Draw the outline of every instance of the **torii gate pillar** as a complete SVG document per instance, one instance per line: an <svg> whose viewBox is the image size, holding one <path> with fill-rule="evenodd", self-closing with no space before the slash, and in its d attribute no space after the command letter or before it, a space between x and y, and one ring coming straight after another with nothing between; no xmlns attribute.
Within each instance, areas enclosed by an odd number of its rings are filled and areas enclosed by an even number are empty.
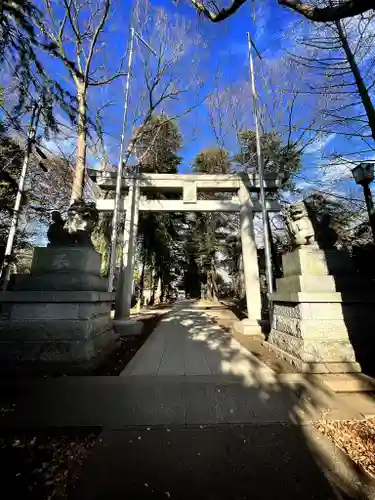
<svg viewBox="0 0 375 500"><path fill-rule="evenodd" d="M262 336L261 329L261 299L259 273L256 244L253 223L253 206L251 198L246 186L242 184L239 190L239 197L241 205L240 212L240 231L244 269L244 273L246 293L246 300L248 315L249 317L237 324L236 329L241 333L248 335Z"/></svg>

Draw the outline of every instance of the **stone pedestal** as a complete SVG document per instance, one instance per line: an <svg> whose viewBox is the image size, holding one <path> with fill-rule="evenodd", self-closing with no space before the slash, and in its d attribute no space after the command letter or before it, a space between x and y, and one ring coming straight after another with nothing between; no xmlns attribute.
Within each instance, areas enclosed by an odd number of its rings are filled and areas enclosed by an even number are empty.
<svg viewBox="0 0 375 500"><path fill-rule="evenodd" d="M271 295L273 310L272 326L269 341L279 354L293 363L299 370L320 373L359 372L360 368L352 344L362 344L364 340L363 335L364 329L371 330L375 325L375 318L372 312L375 305L375 294L371 292L373 283L367 283L351 270L350 261L347 255L336 250L322 250L314 246L305 246L283 256L284 277L277 281L277 292Z"/></svg>
<svg viewBox="0 0 375 500"><path fill-rule="evenodd" d="M112 327L112 321L110 316L114 295L106 291L107 285L106 280L100 277L101 256L92 249L80 247L49 247L35 249L30 275L18 277L12 290L0 295L0 328L1 332L0 343L0 359L3 363L34 362L54 368L63 365L78 367L93 366L103 354L114 346L116 337Z"/></svg>
<svg viewBox="0 0 375 500"><path fill-rule="evenodd" d="M114 328L117 334L121 336L121 337L125 336L129 336L140 335L142 331L143 323L139 321L132 319L128 319L126 320L114 320Z"/></svg>
<svg viewBox="0 0 375 500"><path fill-rule="evenodd" d="M261 341L266 338L262 332L262 326L261 321L252 320L252 319L247 318L240 321L236 321L234 325L234 329L239 333L246 336L251 336L260 340Z"/></svg>

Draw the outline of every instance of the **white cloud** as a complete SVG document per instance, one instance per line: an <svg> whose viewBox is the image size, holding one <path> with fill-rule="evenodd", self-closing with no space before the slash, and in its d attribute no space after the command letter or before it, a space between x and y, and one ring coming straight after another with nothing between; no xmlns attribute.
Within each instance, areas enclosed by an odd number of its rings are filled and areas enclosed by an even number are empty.
<svg viewBox="0 0 375 500"><path fill-rule="evenodd" d="M349 160L344 158L341 158L321 167L323 172L322 178L323 182L335 182L350 178L352 176L351 171L356 164Z"/></svg>
<svg viewBox="0 0 375 500"><path fill-rule="evenodd" d="M339 182L348 179L352 179L352 169L357 166L360 160L358 159L349 159L342 157L332 161L328 164L321 167L323 174L322 178L322 182L331 183ZM375 161L375 155L370 158L365 159L368 161Z"/></svg>
<svg viewBox="0 0 375 500"><path fill-rule="evenodd" d="M310 145L306 147L305 152L307 154L315 154L324 151L325 148L336 136L335 132L331 134L326 134L317 136L317 137Z"/></svg>
<svg viewBox="0 0 375 500"><path fill-rule="evenodd" d="M69 139L58 137L51 139L47 140L43 139L42 143L49 152L53 154L60 155L62 154L67 156L71 155L74 151L76 147L76 140L72 138Z"/></svg>

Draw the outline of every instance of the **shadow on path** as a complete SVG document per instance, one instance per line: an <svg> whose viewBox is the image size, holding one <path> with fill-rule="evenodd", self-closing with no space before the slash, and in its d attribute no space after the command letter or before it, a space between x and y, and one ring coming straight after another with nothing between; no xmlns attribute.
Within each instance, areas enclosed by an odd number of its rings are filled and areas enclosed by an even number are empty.
<svg viewBox="0 0 375 500"><path fill-rule="evenodd" d="M375 499L375 492L372 481L327 439L315 431L310 422L329 412L330 418L347 416L337 404L334 395L311 374L275 374L199 311L183 304L165 317L137 355L161 332L179 347L193 349L190 353L203 353L209 362L210 374L106 377L67 377L58 379L13 381L9 386L2 380L0 389L5 389L16 405L13 412L5 415L0 424L3 429L26 427L40 428L57 427L100 426L104 429L90 459L86 462L72 500L128 499L231 500L248 499L265 500L278 498L326 500L333 499Z"/></svg>

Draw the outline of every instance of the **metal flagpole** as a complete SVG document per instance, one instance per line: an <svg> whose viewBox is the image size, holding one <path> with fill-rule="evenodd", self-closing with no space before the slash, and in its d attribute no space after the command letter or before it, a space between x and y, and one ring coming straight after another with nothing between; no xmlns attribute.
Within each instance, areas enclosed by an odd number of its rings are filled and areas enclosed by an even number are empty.
<svg viewBox="0 0 375 500"><path fill-rule="evenodd" d="M117 173L115 198L113 218L112 221L112 229L110 253L110 263L109 270L108 289L111 293L113 289L113 285L116 268L116 258L118 222L120 209L121 197L121 188L123 173L123 158L126 128L130 91L130 84L132 64L133 55L134 39L135 33L132 27L130 29L130 41L125 89L125 96L123 120L122 127L119 159Z"/></svg>
<svg viewBox="0 0 375 500"><path fill-rule="evenodd" d="M32 146L35 141L36 134L41 110L38 103L34 102L34 104L28 131L26 148L21 172L18 183L17 193L13 210L13 215L9 232L3 261L0 273L0 277L3 281L2 289L5 291L10 277L10 259L12 254L14 241L18 224L22 198L30 156L32 150Z"/></svg>
<svg viewBox="0 0 375 500"><path fill-rule="evenodd" d="M125 91L125 96L124 111L122 127L119 162L117 172L114 211L112 222L112 229L110 255L110 260L108 286L108 290L111 292L113 288L114 277L116 272L117 248L117 243L118 223L120 210L121 196L121 189L123 174L123 160L128 109L130 93L130 83L133 57L134 43L135 36L154 56L157 56L156 52L152 49L148 43L131 27L130 30L131 33L129 51L127 73L127 77Z"/></svg>
<svg viewBox="0 0 375 500"><path fill-rule="evenodd" d="M255 128L258 169L260 185L260 201L261 205L263 222L264 242L265 255L266 273L268 293L273 293L272 263L271 256L269 235L267 221L267 212L265 194L265 189L264 166L261 150L259 124L257 97L252 52L252 48L253 46L260 58L259 53L251 40L250 33L247 32L249 58L249 62L251 81L252 91L253 109Z"/></svg>

